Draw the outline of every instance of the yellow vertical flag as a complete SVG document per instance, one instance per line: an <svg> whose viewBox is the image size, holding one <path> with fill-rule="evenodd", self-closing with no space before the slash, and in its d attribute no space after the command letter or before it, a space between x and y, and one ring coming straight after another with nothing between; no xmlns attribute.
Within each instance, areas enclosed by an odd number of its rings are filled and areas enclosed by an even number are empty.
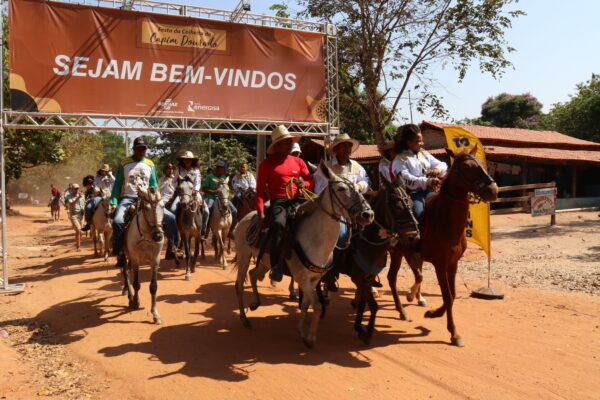
<svg viewBox="0 0 600 400"><path fill-rule="evenodd" d="M489 203L477 200L472 196L470 196L469 212L465 230L466 239L478 245L485 251L488 256L488 260L491 260L491 242L490 219L490 207ZM477 151L476 156L481 162L483 166L487 169L487 165L483 146L477 137L469 131L459 127L445 127L444 132L447 143L447 147L454 152L470 151L477 145Z"/></svg>

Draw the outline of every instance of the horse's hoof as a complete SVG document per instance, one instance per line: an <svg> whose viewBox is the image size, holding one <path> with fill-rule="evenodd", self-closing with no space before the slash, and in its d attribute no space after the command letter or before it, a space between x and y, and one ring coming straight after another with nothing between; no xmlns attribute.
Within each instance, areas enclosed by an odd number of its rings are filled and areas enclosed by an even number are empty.
<svg viewBox="0 0 600 400"><path fill-rule="evenodd" d="M249 310L255 311L260 305L260 303L256 302L252 303L251 303L249 307L251 309Z"/></svg>
<svg viewBox="0 0 600 400"><path fill-rule="evenodd" d="M290 294L289 296L289 300L292 301L297 301L297 295L295 294Z"/></svg>
<svg viewBox="0 0 600 400"><path fill-rule="evenodd" d="M435 318L435 316L432 310L429 310L425 312L424 317L427 318Z"/></svg>
<svg viewBox="0 0 600 400"><path fill-rule="evenodd" d="M191 281L191 276L188 274L186 274L185 279L187 281Z"/></svg>
<svg viewBox="0 0 600 400"><path fill-rule="evenodd" d="M223 265L222 268L223 270L227 270L228 268L228 266L227 265Z"/></svg>
<svg viewBox="0 0 600 400"><path fill-rule="evenodd" d="M356 302L357 301L353 300L352 299L351 304L352 309L356 310L357 306Z"/></svg>
<svg viewBox="0 0 600 400"><path fill-rule="evenodd" d="M161 325L163 323L161 318L156 318L155 316L154 320L154 324Z"/></svg>
<svg viewBox="0 0 600 400"><path fill-rule="evenodd" d="M369 345L370 343L371 337L366 332L361 330L358 334L359 339L366 345Z"/></svg>
<svg viewBox="0 0 600 400"><path fill-rule="evenodd" d="M303 338L302 340L306 347L310 349L312 349L314 345L314 342L306 338Z"/></svg>
<svg viewBox="0 0 600 400"><path fill-rule="evenodd" d="M400 320L405 321L410 321L410 319L408 315L406 314L400 314Z"/></svg>
<svg viewBox="0 0 600 400"><path fill-rule="evenodd" d="M428 307L428 304L426 300L424 299L418 301L418 305L422 307Z"/></svg>
<svg viewBox="0 0 600 400"><path fill-rule="evenodd" d="M241 320L244 327L248 329L250 329L251 328L251 324L247 317L240 317Z"/></svg>
<svg viewBox="0 0 600 400"><path fill-rule="evenodd" d="M408 302L412 302L414 298L412 294L408 294L406 297L406 298Z"/></svg>
<svg viewBox="0 0 600 400"><path fill-rule="evenodd" d="M451 340L452 345L459 347L464 347L465 345L463 341L460 337L455 337L451 339Z"/></svg>

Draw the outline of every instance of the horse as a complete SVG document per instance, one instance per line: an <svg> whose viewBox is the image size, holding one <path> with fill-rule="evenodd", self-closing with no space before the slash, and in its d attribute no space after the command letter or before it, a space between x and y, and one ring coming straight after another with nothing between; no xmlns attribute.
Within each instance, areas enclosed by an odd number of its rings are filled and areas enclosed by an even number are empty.
<svg viewBox="0 0 600 400"><path fill-rule="evenodd" d="M330 268L333 257L333 251L337 241L342 217L352 225L366 226L373 221L374 216L370 206L349 180L338 177L322 162L321 169L329 181L327 188L316 198L304 203L298 211L298 215L294 221L294 237L290 237L289 248L283 250L286 263L294 279L298 284L303 294L300 320L298 326L302 340L307 347L311 348L316 340L322 306L316 294L316 287L324 275ZM237 277L235 286L241 321L246 328L250 328L250 322L246 316L243 298L244 284L252 257L257 257L261 249L248 243L246 234L251 225L256 222L256 212L252 212L240 221L234 232L237 255ZM255 300L250 306L251 311L257 309L261 303L256 280L262 280L270 268L269 252L266 248L264 253L254 269L249 274ZM308 307L312 305L313 313L308 331L306 324Z"/></svg>
<svg viewBox="0 0 600 400"><path fill-rule="evenodd" d="M412 202L404 187L401 179L397 179L393 184L381 177L381 188L369 202L375 214L374 221L375 222L353 236L349 246L344 249L334 251L334 267L336 271L348 274L357 288L353 303L356 308L356 314L354 328L359 338L366 344L370 343L374 329L378 305L372 291L372 284L376 277L386 265L388 251L399 243L409 246L415 246L419 239L418 223L412 211ZM370 316L366 331L362 324L363 316L367 303L370 311Z"/></svg>
<svg viewBox="0 0 600 400"><path fill-rule="evenodd" d="M180 200L177 206L176 213L176 219L179 232L185 252L186 260L186 271L185 280L191 280L191 273L195 273L195 266L199 253L199 247L202 246L202 255L204 258L204 246L203 242L200 238L202 226L202 209L203 205L202 200L195 199L194 189L194 185L190 178L186 176L184 179L178 179L177 194ZM195 246L193 258L190 251L192 237Z"/></svg>
<svg viewBox="0 0 600 400"><path fill-rule="evenodd" d="M215 260L220 261L223 269L227 269L228 265L225 255L225 248L224 243L229 234L229 230L232 223L232 215L229 206L229 193L228 178L217 185L217 198L214 203L209 222L210 228L212 232L212 241L215 254Z"/></svg>
<svg viewBox="0 0 600 400"><path fill-rule="evenodd" d="M134 215L129 223L129 227L124 236L124 250L128 263L123 269L124 284L127 290L130 309L139 309L139 268L141 263L149 261L151 268L151 276L150 291L152 299L152 305L151 309L154 323L161 325L162 321L156 306L157 278L161 252L164 242L163 222L164 212L164 206L158 190L152 187L146 190L138 189L138 200Z"/></svg>
<svg viewBox="0 0 600 400"><path fill-rule="evenodd" d="M94 254L96 257L103 254L105 263L108 260L110 248L112 229L111 209L109 204L111 193L110 189L104 189L102 192L102 199L94 212L92 220L92 233L94 245ZM97 248L97 242L100 242L100 252Z"/></svg>
<svg viewBox="0 0 600 400"><path fill-rule="evenodd" d="M453 312L453 303L456 297L455 280L459 261L467 247L465 231L469 210L470 192L479 201L494 201L498 194L498 187L475 155L477 151L477 146L469 152L454 153L451 149L446 149L447 155L455 160L448 172L440 191L427 201L425 211L425 222L421 234L421 251L420 256L407 246L397 246L391 252L391 262L388 279L397 309L403 316L403 309L398 296L396 285L396 278L403 256L407 259L416 278L408 296L409 302L415 297L421 300L420 287L422 279L422 261L431 262L434 266L438 282L442 293L443 305L434 310L428 310L425 314L425 318L437 318L447 314L447 328L451 335L451 344L461 347L465 345L455 326Z"/></svg>
<svg viewBox="0 0 600 400"><path fill-rule="evenodd" d="M238 220L242 219L249 213L256 210L256 194L254 190L247 190L241 197L238 206L238 210L237 214Z"/></svg>
<svg viewBox="0 0 600 400"><path fill-rule="evenodd" d="M52 198L52 199L50 203L51 216L53 221L59 221L60 217L60 208L61 196L57 195Z"/></svg>

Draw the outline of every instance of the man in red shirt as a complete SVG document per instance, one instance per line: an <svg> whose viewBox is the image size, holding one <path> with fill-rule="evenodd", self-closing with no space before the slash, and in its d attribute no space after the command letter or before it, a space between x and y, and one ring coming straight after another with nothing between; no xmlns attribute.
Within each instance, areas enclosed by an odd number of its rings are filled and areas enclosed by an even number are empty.
<svg viewBox="0 0 600 400"><path fill-rule="evenodd" d="M300 189L305 188L310 190L314 188L314 182L305 162L301 159L290 155L294 143L298 141L301 137L291 135L284 125L280 125L273 130L271 136L272 142L267 149L267 158L259 165L256 191L257 209L260 227L264 228L264 210L265 196L267 192L270 200L270 218L269 232L270 244L269 248L271 268L270 278L274 281L281 281L283 274L283 266L280 259L280 252L281 242L287 222L287 218L293 206L300 201ZM292 179L296 179L295 183L287 184Z"/></svg>

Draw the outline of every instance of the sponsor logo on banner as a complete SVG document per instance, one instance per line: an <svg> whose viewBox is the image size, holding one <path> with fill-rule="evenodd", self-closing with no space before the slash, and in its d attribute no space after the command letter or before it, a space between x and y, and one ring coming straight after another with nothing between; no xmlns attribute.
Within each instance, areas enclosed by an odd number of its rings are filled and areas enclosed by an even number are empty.
<svg viewBox="0 0 600 400"><path fill-rule="evenodd" d="M177 107L178 105L178 103L173 101L172 99L165 99L165 100L158 103L159 107L163 110L167 111Z"/></svg>
<svg viewBox="0 0 600 400"><path fill-rule="evenodd" d="M187 110L188 112L205 111L219 111L220 107L217 105L206 105L192 101L188 101Z"/></svg>

